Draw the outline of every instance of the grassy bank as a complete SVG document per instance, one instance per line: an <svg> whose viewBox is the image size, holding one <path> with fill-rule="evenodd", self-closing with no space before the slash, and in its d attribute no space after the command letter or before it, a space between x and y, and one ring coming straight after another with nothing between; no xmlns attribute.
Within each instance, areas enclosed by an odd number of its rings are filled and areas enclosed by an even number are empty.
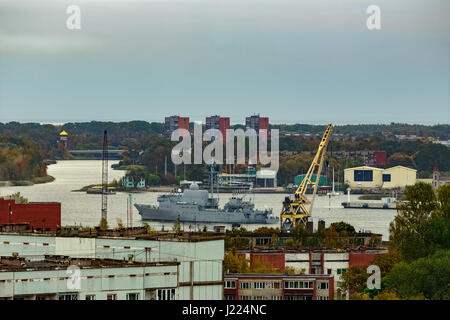
<svg viewBox="0 0 450 320"><path fill-rule="evenodd" d="M20 180L4 181L0 181L0 186L4 187L13 186L31 186L35 184L38 184L51 182L55 180L56 179L52 176L49 175L42 177L35 177L29 180Z"/></svg>

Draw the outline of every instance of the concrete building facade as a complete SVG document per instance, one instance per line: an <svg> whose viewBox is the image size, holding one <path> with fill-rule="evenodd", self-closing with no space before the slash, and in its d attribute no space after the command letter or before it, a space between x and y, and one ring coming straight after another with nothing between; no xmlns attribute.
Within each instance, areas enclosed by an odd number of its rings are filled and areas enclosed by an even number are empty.
<svg viewBox="0 0 450 320"><path fill-rule="evenodd" d="M171 261L179 262L179 299L186 300L197 300L202 299L221 300L223 293L223 274L224 240L185 241L171 240L162 240L156 239L152 240L128 238L96 237L98 238L80 237L57 237L38 234L0 233L0 256L11 256L16 253L19 257L53 255L63 255L72 257L106 259L131 260L141 262L150 262Z"/></svg>
<svg viewBox="0 0 450 320"><path fill-rule="evenodd" d="M225 274L224 279L225 283L224 288L224 295L226 300L334 300L334 284L333 277L329 275L314 276L310 275L267 274Z"/></svg>
<svg viewBox="0 0 450 320"><path fill-rule="evenodd" d="M10 257L0 257L0 300L148 300L175 300L179 298L178 282L179 270L179 262L138 262L103 259L83 259L60 256L45 256L41 260Z"/></svg>

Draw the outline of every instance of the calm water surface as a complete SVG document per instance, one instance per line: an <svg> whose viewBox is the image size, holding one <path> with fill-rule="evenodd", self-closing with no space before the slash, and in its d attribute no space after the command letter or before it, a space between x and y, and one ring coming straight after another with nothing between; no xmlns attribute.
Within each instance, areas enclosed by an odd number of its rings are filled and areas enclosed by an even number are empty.
<svg viewBox="0 0 450 320"><path fill-rule="evenodd" d="M83 192L72 192L87 185L94 184L101 184L102 163L98 160L64 160L48 167L48 173L56 178L53 182L30 186L0 187L0 196L19 192L32 202L51 201L62 202L62 225L74 225L93 226L98 225L101 215L101 195L94 195ZM327 227L332 222L344 221L353 225L356 230L364 230L382 234L384 240L388 240L389 230L389 224L396 215L396 210L356 209L345 209L341 206L341 202L348 200L346 195L330 197L324 196L317 196L315 201L312 216L316 228L318 219L325 219ZM128 193L119 192L114 195L108 196L108 224L115 228L119 219L126 225L127 219ZM254 200L255 206L260 209L266 208L273 208L273 214L278 215L280 211L285 194L257 194L246 196ZM157 204L156 198L162 193L146 192L133 194L133 203ZM125 172L109 169L109 181L121 178ZM166 230L172 228L172 223L148 222L157 229L165 228ZM141 219L137 211L133 206L133 226L141 225ZM193 225L183 224L182 229L187 230L202 228L204 224ZM219 204L222 208L230 194L219 194ZM246 228L252 230L262 225L247 225ZM351 200L356 201L359 195L351 195ZM207 224L208 228L212 228L213 224ZM110 164L116 163L118 161L111 161Z"/></svg>

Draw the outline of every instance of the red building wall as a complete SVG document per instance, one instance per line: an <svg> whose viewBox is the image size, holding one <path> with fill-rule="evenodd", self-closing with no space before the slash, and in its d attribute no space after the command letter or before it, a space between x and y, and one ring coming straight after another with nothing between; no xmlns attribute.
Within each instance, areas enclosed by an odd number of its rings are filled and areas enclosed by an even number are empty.
<svg viewBox="0 0 450 320"><path fill-rule="evenodd" d="M374 156L374 161L376 166L382 166L386 165L387 161L387 152L385 151L375 151L373 152Z"/></svg>
<svg viewBox="0 0 450 320"><path fill-rule="evenodd" d="M349 255L349 266L367 266L371 265L374 258L375 258L376 254L366 253L354 253L350 252Z"/></svg>
<svg viewBox="0 0 450 320"><path fill-rule="evenodd" d="M271 264L279 271L284 271L285 267L285 257L284 253L251 253L250 256L250 266L253 267L253 264L256 259L261 259L259 260L265 261Z"/></svg>
<svg viewBox="0 0 450 320"><path fill-rule="evenodd" d="M219 129L222 134L223 141L226 141L226 130L229 129L230 129L230 118L228 117L220 117L219 120Z"/></svg>
<svg viewBox="0 0 450 320"><path fill-rule="evenodd" d="M189 131L189 117L179 117L178 120L178 128L180 129L184 129L188 131Z"/></svg>
<svg viewBox="0 0 450 320"><path fill-rule="evenodd" d="M267 130L267 139L271 138L270 137L269 126L269 118L267 117L260 117L259 120L259 130L263 129Z"/></svg>
<svg viewBox="0 0 450 320"><path fill-rule="evenodd" d="M0 224L19 223L29 223L33 229L46 229L55 230L61 226L61 203L34 203L16 204L14 200L5 200L4 198L0 198Z"/></svg>

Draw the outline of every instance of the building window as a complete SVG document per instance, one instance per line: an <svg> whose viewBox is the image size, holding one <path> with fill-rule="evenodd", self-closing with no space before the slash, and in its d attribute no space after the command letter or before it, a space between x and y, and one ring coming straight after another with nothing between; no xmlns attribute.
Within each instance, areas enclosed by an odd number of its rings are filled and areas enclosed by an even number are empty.
<svg viewBox="0 0 450 320"><path fill-rule="evenodd" d="M236 287L236 281L234 280L228 280L226 281L225 282L225 287L223 288L230 289L235 289Z"/></svg>
<svg viewBox="0 0 450 320"><path fill-rule="evenodd" d="M264 297L265 296L256 296L255 295L254 300L265 300Z"/></svg>
<svg viewBox="0 0 450 320"><path fill-rule="evenodd" d="M252 283L248 282L240 282L240 289L250 289L250 284Z"/></svg>
<svg viewBox="0 0 450 320"><path fill-rule="evenodd" d="M311 281L289 281L285 282L285 288L288 289L304 289L313 288L313 282Z"/></svg>
<svg viewBox="0 0 450 320"><path fill-rule="evenodd" d="M323 289L328 289L328 282L321 282L317 283L317 289L320 289L325 290Z"/></svg>
<svg viewBox="0 0 450 320"><path fill-rule="evenodd" d="M332 274L332 269L327 269L327 272L329 275Z"/></svg>
<svg viewBox="0 0 450 320"><path fill-rule="evenodd" d="M74 293L70 293L72 294L60 294L59 296L59 300L78 300L78 294Z"/></svg>
<svg viewBox="0 0 450 320"><path fill-rule="evenodd" d="M371 170L354 170L354 181L371 182L373 181L373 171Z"/></svg>
<svg viewBox="0 0 450 320"><path fill-rule="evenodd" d="M383 174L382 177L382 181L385 182L391 182L391 174Z"/></svg>
<svg viewBox="0 0 450 320"><path fill-rule="evenodd" d="M95 295L86 295L85 298L85 300L95 300Z"/></svg>
<svg viewBox="0 0 450 320"><path fill-rule="evenodd" d="M265 282L255 282L254 285L254 289L265 289Z"/></svg>
<svg viewBox="0 0 450 320"><path fill-rule="evenodd" d="M232 294L225 294L225 300L235 300L235 296Z"/></svg>
<svg viewBox="0 0 450 320"><path fill-rule="evenodd" d="M117 300L117 295L115 294L108 294L107 296L107 300Z"/></svg>
<svg viewBox="0 0 450 320"><path fill-rule="evenodd" d="M316 300L329 300L328 297L329 296L320 296L316 297Z"/></svg>
<svg viewBox="0 0 450 320"><path fill-rule="evenodd" d="M238 298L241 300L251 300L251 296L243 295Z"/></svg>
<svg viewBox="0 0 450 320"><path fill-rule="evenodd" d="M139 300L139 293L130 293L128 294L127 295L127 300Z"/></svg>
<svg viewBox="0 0 450 320"><path fill-rule="evenodd" d="M273 288L276 289L280 289L280 283L278 282L274 282L273 284Z"/></svg>
<svg viewBox="0 0 450 320"><path fill-rule="evenodd" d="M157 291L157 300L175 300L175 289L160 289L158 290Z"/></svg>
<svg viewBox="0 0 450 320"><path fill-rule="evenodd" d="M272 300L281 300L282 297L280 296L272 296Z"/></svg>
<svg viewBox="0 0 450 320"><path fill-rule="evenodd" d="M346 271L346 269L344 268L340 269L342 268L338 268L337 270L337 274L339 275L345 273Z"/></svg>

